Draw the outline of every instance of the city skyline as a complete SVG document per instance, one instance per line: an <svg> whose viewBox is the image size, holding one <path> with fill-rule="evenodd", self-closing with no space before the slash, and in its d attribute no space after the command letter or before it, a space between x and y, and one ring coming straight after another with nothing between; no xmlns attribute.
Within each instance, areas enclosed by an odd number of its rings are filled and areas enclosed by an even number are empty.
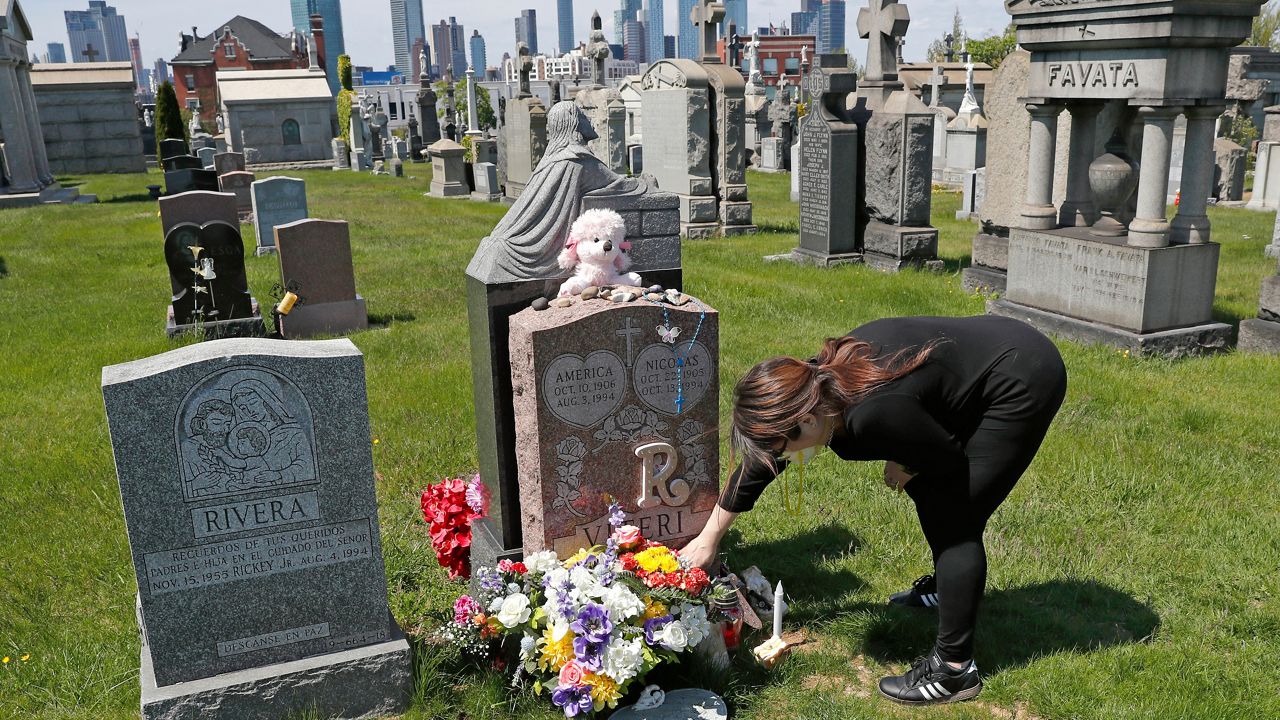
<svg viewBox="0 0 1280 720"><path fill-rule="evenodd" d="M144 61L168 60L178 54L177 33L190 31L193 24L203 36L237 15L252 18L283 34L292 28L290 0L223 0L218 3L186 5L163 0L108 0L118 13L127 17L129 37L139 34ZM558 0L485 0L482 11L473 3L432 3L425 11L424 21L433 23L452 14L466 27L477 29L488 41L488 53L495 66L504 53L514 53L513 20L524 9L534 9L546 18L557 18ZM391 37L391 19L387 0L379 0L358 8L350 2L343 8L344 38L354 64L383 69L395 63ZM923 60L929 43L949 30L957 2L934 5L907 1L913 15L905 49L907 60ZM63 11L86 9L86 0L24 2L35 38L30 47L44 49L48 43L68 43ZM997 32L1009 22L1001 0L975 0L960 7L969 33L975 37ZM749 27L790 24L791 13L801 10L802 0L749 0ZM601 12L606 38L615 39L613 22L618 0L575 1L574 8L575 42L585 42L593 10ZM865 61L866 43L856 37L856 13L866 0L848 0L845 45L854 57ZM539 29L539 45L548 49L558 48L558 23L545 21ZM677 34L680 1L667 0L663 13L667 34Z"/></svg>

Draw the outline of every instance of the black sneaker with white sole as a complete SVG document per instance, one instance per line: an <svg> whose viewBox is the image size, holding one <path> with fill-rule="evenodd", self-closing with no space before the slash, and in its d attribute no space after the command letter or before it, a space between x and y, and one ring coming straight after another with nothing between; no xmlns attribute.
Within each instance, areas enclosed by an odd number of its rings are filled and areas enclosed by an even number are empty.
<svg viewBox="0 0 1280 720"><path fill-rule="evenodd" d="M951 667L939 657L935 649L930 655L917 662L915 666L903 675L882 678L879 682L879 692L887 698L900 704L916 706L949 703L972 699L980 693L983 686L975 664L971 660L964 668L956 669Z"/></svg>
<svg viewBox="0 0 1280 720"><path fill-rule="evenodd" d="M911 589L896 593L890 596L888 604L906 607L936 609L937 605L937 587L935 577L931 575L925 575L915 581Z"/></svg>

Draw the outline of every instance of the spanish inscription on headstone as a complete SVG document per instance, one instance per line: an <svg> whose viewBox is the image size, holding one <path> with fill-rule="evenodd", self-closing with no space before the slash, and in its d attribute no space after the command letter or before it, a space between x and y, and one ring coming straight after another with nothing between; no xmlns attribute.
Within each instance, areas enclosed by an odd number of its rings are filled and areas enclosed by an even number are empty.
<svg viewBox="0 0 1280 720"><path fill-rule="evenodd" d="M647 538L677 547L699 533L718 497L718 313L696 301L665 308L647 302L625 303L591 300L543 312L527 309L510 318L510 339L524 551L553 549L561 553L603 543L609 531L607 506L615 497Z"/></svg>
<svg viewBox="0 0 1280 720"><path fill-rule="evenodd" d="M269 705L282 715L314 699L326 714L402 706L410 676L408 648L389 614L375 497L362 355L349 341L299 342L242 339L207 342L103 370L102 387L138 590L143 646L143 715L154 717L184 694L187 708L210 712L200 717L257 716ZM298 688L290 689L289 668L263 667L320 656ZM254 699L243 683L255 682L272 691ZM359 659L343 653L363 648ZM252 678L237 672L257 668Z"/></svg>

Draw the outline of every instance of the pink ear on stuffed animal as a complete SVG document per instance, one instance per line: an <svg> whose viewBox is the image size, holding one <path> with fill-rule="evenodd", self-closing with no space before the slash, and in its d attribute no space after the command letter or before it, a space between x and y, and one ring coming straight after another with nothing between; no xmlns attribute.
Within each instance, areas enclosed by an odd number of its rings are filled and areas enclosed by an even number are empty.
<svg viewBox="0 0 1280 720"><path fill-rule="evenodd" d="M561 252L558 257L558 264L561 269L568 270L572 269L578 264L579 260L577 252L577 239L571 237L569 241Z"/></svg>

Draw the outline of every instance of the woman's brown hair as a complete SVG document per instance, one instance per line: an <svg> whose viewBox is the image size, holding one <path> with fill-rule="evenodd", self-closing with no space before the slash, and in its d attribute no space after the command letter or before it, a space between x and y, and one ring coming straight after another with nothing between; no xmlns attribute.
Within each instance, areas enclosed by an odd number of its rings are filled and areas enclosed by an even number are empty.
<svg viewBox="0 0 1280 720"><path fill-rule="evenodd" d="M798 418L807 413L823 416L838 415L876 388L906 375L922 365L933 348L932 343L918 350L905 350L886 357L873 357L872 345L852 337L827 338L817 357L808 361L790 357L777 357L759 362L736 385L731 434L731 446L743 455L743 464L759 463L774 467L775 455L773 449L780 441L797 438L799 431Z"/></svg>

